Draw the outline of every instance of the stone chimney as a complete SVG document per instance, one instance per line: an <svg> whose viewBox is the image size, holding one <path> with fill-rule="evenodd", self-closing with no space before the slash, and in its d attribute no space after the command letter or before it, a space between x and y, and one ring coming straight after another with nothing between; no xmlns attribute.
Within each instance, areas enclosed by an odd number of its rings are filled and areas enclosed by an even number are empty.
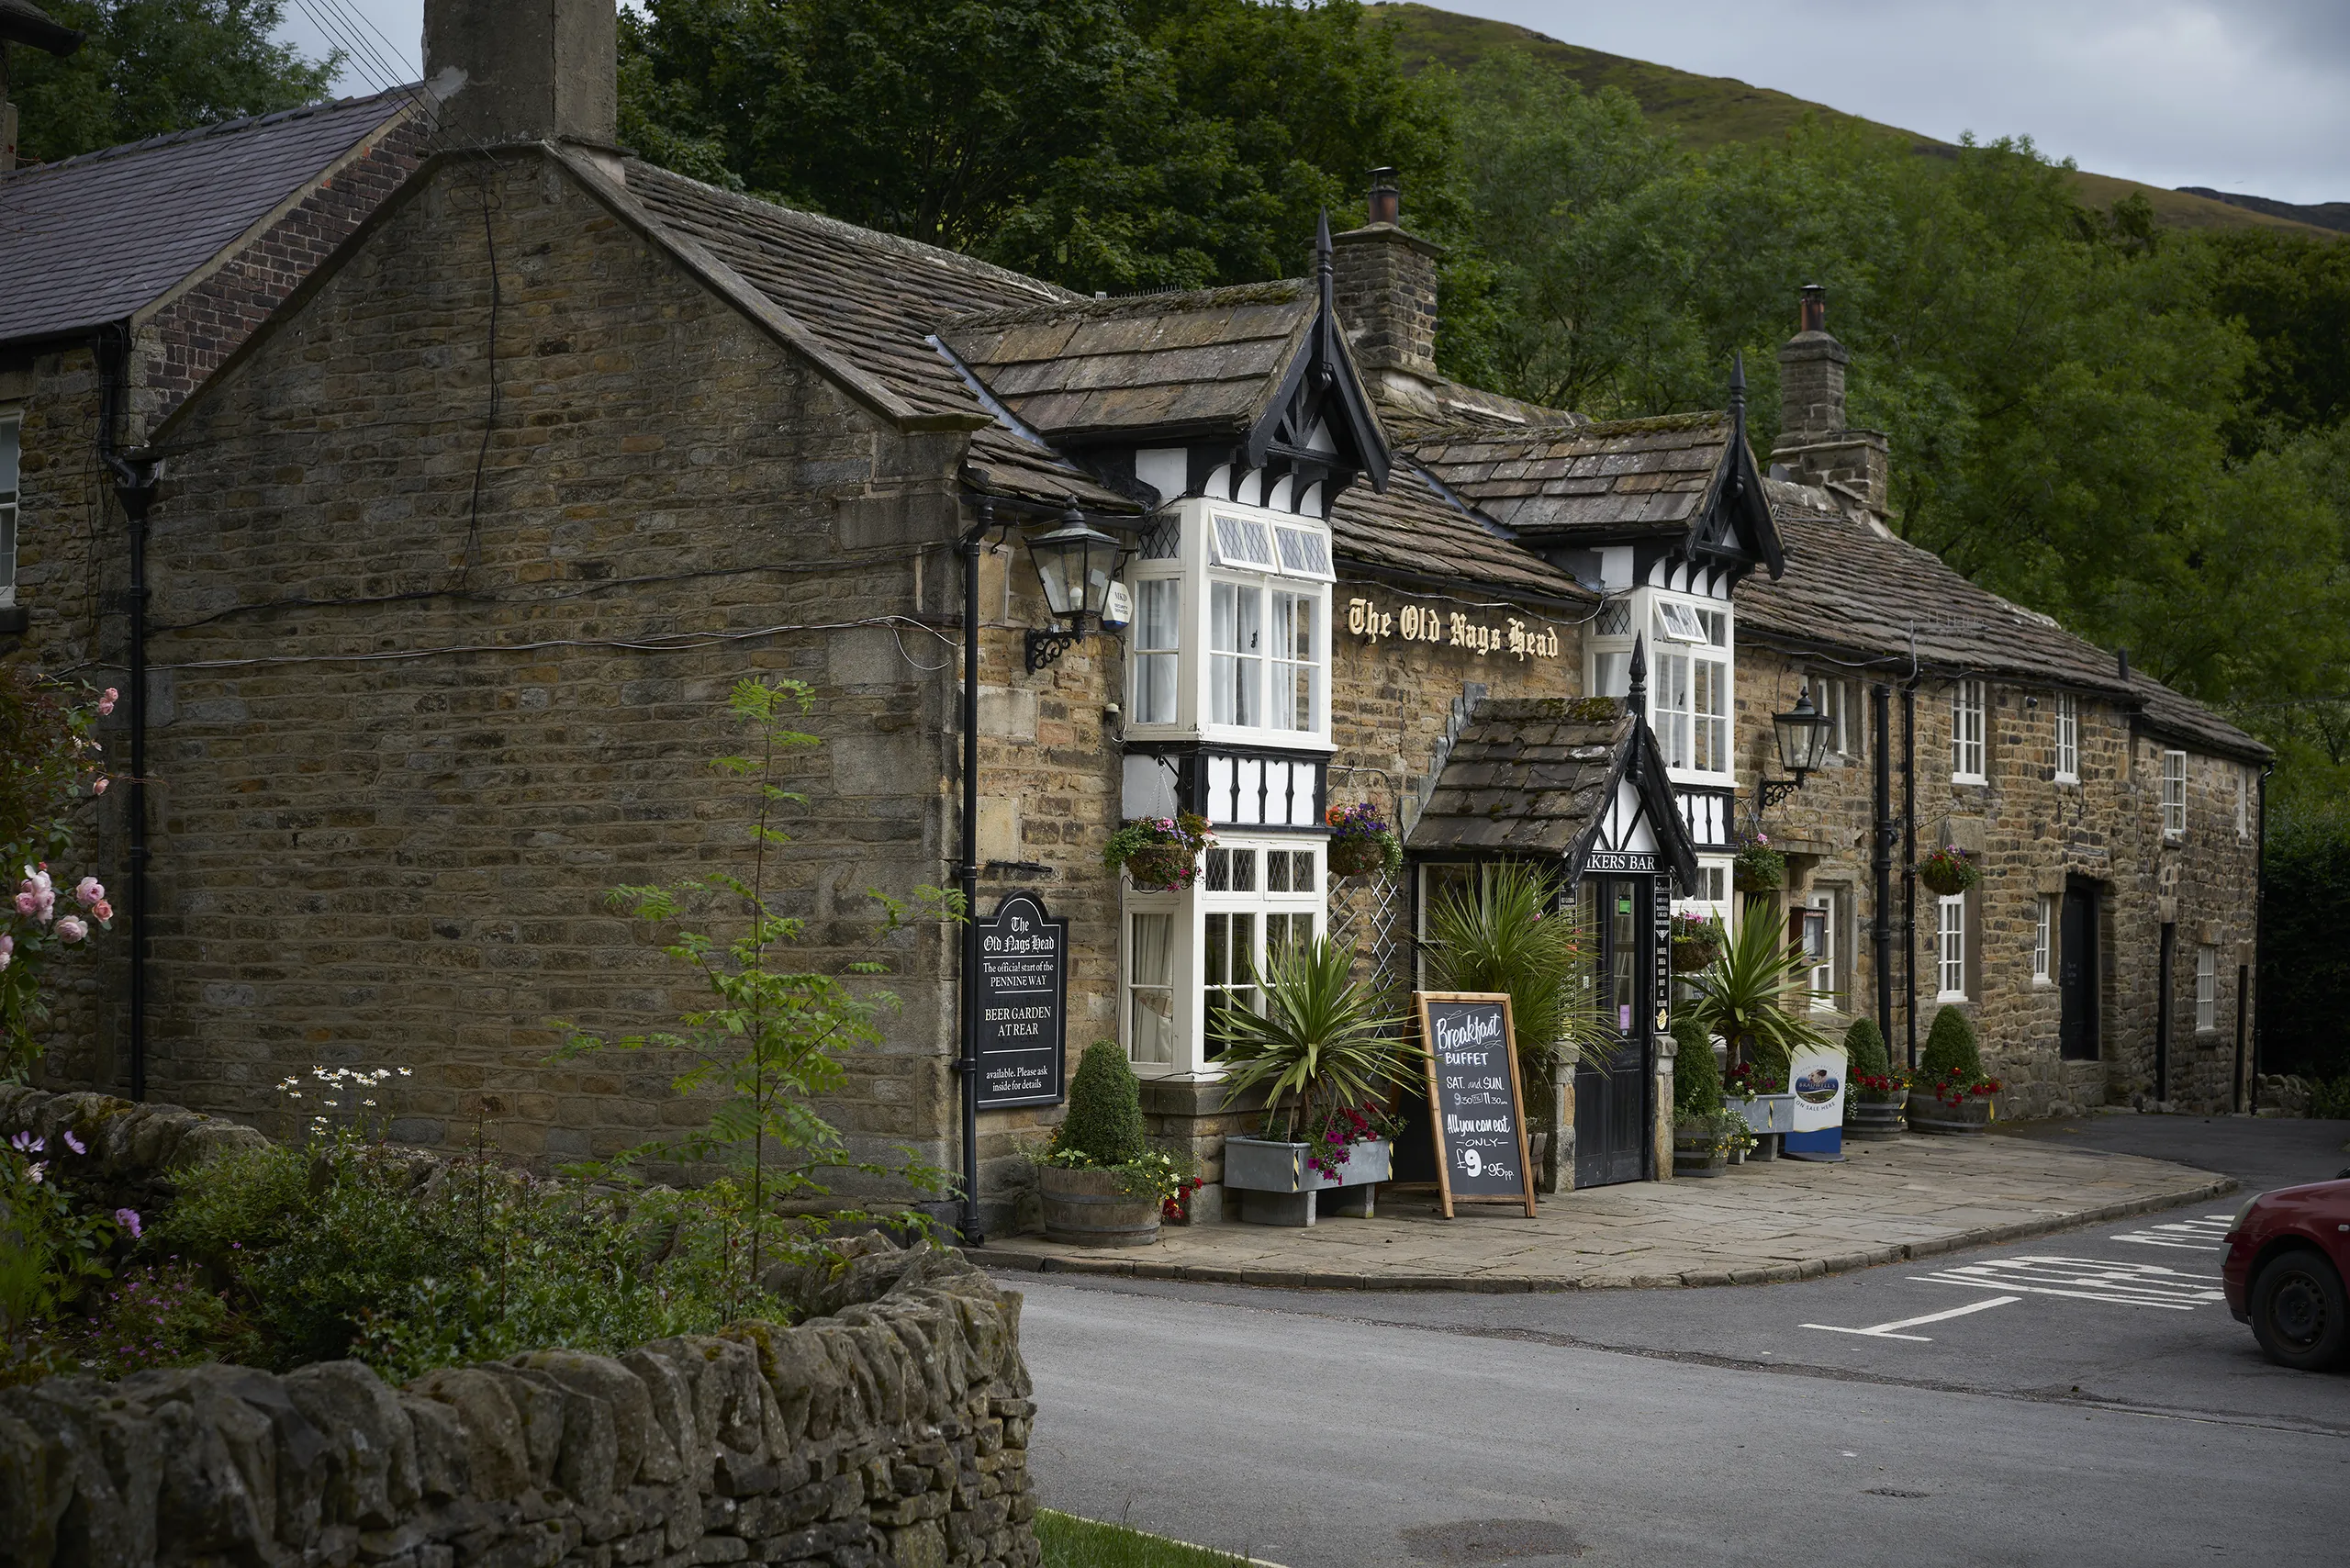
<svg viewBox="0 0 2350 1568"><path fill-rule="evenodd" d="M17 111L10 98L11 50L17 46L37 48L62 59L79 50L85 36L80 31L62 26L29 0L0 0L0 174L16 169L17 153Z"/></svg>
<svg viewBox="0 0 2350 1568"><path fill-rule="evenodd" d="M1335 305L1350 346L1368 380L1406 394L1429 388L1438 377L1433 353L1438 317L1437 263L1443 248L1405 232L1400 224L1400 191L1394 168L1373 169L1365 226L1332 237Z"/></svg>
<svg viewBox="0 0 2350 1568"><path fill-rule="evenodd" d="M1886 510L1889 461L1888 442L1882 432L1849 428L1846 413L1846 370L1851 353L1827 330L1825 288L1816 284L1803 286L1799 309L1799 331L1777 352L1781 371L1781 427L1771 455L1774 476L1827 489L1848 511L1881 522Z"/></svg>
<svg viewBox="0 0 2350 1568"><path fill-rule="evenodd" d="M423 45L425 84L441 105L441 140L450 146L482 146L521 141L566 140L609 151L617 135L617 48L615 0L425 0Z"/></svg>

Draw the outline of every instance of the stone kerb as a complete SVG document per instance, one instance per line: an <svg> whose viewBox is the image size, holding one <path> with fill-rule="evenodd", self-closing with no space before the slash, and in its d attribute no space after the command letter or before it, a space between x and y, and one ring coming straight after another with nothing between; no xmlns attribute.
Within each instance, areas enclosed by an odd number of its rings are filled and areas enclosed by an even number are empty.
<svg viewBox="0 0 2350 1568"><path fill-rule="evenodd" d="M396 1391L355 1361L314 1364L284 1375L221 1364L143 1372L116 1383L68 1376L0 1393L0 1568L140 1568L220 1563L309 1568L665 1568L742 1562L792 1568L1026 1568L1039 1562L1025 1460L1033 1389L1018 1345L1020 1301L957 1254L859 1236L844 1267L767 1280L811 1315L796 1327L758 1321L643 1345L616 1359L559 1350L431 1372ZM68 1130L86 1146L76 1178L150 1201L170 1190L170 1173L227 1149L265 1144L258 1131L177 1107L0 1085L0 1137L28 1130L60 1147Z"/></svg>

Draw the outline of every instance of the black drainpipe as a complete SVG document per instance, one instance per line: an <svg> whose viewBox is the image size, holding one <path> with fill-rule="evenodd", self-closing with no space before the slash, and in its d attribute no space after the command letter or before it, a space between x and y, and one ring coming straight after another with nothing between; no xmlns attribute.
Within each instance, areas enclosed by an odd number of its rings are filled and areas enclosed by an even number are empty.
<svg viewBox="0 0 2350 1568"><path fill-rule="evenodd" d="M146 808L148 701L146 551L149 512L163 473L162 458L146 448L118 454L114 436L127 386L129 336L120 323L103 330L95 345L102 382L98 448L129 522L129 579L125 605L130 617L127 678L130 738L129 771L125 803L129 886L128 904L129 1099L143 1102L147 1091L148 876L149 853Z"/></svg>
<svg viewBox="0 0 2350 1568"><path fill-rule="evenodd" d="M983 543L994 527L992 502L983 497L973 502L978 521L960 539L963 571L963 673L960 710L962 745L958 880L965 918L961 927L958 1005L962 1186L959 1227L964 1245L977 1248L984 1243L979 1211L976 1114L979 1065L976 1025L978 952L978 813L977 783L979 769L978 699L979 659L979 570Z"/></svg>
<svg viewBox="0 0 2350 1568"><path fill-rule="evenodd" d="M1892 917L1890 886L1891 854L1896 829L1892 820L1890 774L1889 711L1891 687L1882 682L1871 686L1874 773L1874 842L1872 861L1874 921L1872 933L1874 956L1878 1027L1889 1053L1893 1026Z"/></svg>
<svg viewBox="0 0 2350 1568"><path fill-rule="evenodd" d="M1916 892L1915 767L1916 689L1914 677L1904 688L1903 726L1904 734L1902 834L1904 837L1903 923L1906 1036L1908 1070L1915 1073L1919 1058L1917 1007L1915 916Z"/></svg>
<svg viewBox="0 0 2350 1568"><path fill-rule="evenodd" d="M2239 1019L2255 994L2251 987L2265 987L2265 971L2262 967L2265 950L2266 835L2266 788L2276 765L2272 762L2263 767L2257 779L2257 832L2255 885L2255 919L2253 958L2248 987L2239 982ZM2258 1082L2263 1062L2262 1046L2265 1030L2265 1005L2255 1005L2251 1033L2251 1079L2246 1106L2256 1115L2258 1108Z"/></svg>

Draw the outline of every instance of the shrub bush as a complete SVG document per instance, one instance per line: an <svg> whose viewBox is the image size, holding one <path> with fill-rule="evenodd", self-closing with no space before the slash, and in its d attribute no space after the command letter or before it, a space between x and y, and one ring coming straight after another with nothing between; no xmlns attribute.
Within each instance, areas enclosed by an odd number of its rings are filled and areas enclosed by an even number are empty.
<svg viewBox="0 0 2350 1568"><path fill-rule="evenodd" d="M1141 1158L1147 1148L1146 1126L1139 1102L1139 1082L1116 1041L1102 1040L1088 1047L1069 1084L1068 1113L1054 1140L1054 1151L1082 1156L1097 1166L1125 1166Z"/></svg>
<svg viewBox="0 0 2350 1568"><path fill-rule="evenodd" d="M1671 1029L1676 1043L1673 1099L1676 1116L1708 1116L1723 1108L1720 1073L1708 1032L1694 1021L1684 1017L1676 1021Z"/></svg>
<svg viewBox="0 0 2350 1568"><path fill-rule="evenodd" d="M1983 1078L1983 1069L1975 1032L1970 1019L1956 1006L1945 1005L1937 1014L1919 1059L1919 1074L1930 1082L1953 1078L1971 1083Z"/></svg>
<svg viewBox="0 0 2350 1568"><path fill-rule="evenodd" d="M1843 1042L1848 1057L1847 1078L1856 1079L1864 1076L1883 1077L1889 1075L1890 1066L1886 1047L1874 1020L1864 1017L1856 1020L1846 1032Z"/></svg>

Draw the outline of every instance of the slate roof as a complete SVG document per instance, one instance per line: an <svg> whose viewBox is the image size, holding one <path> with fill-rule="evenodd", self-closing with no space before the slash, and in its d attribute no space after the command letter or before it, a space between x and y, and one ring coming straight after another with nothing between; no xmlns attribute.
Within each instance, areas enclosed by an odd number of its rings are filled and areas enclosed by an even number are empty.
<svg viewBox="0 0 2350 1568"><path fill-rule="evenodd" d="M1086 299L987 313L957 321L940 334L946 342L1019 419L1051 439L1079 440L1140 431L1226 431L1244 434L1265 414L1287 364L1303 350L1316 310L1316 294L1301 279L1265 284L1102 300Z"/></svg>
<svg viewBox="0 0 2350 1568"><path fill-rule="evenodd" d="M1118 398L1116 382L1164 375L1175 397L1192 393L1174 377L1180 364L1223 364L1228 375L1202 376L1193 409L1214 408L1237 429L1273 394L1281 342L1294 344L1313 319L1314 293L1301 281L1099 302L964 255L732 194L632 160L625 188L598 182L605 195L745 284L844 373L867 378L916 411L990 420L974 432L965 476L984 488L1106 510L1136 510L1136 502L1102 486L1053 449L1024 437L1014 425L1035 430L1050 409L1121 405L1124 418L1141 420L1140 403ZM1587 601L1593 597L1569 575L1500 538L1419 478L1398 474L1383 497L1359 483L1343 491L1331 520L1337 555L1376 570L1483 584L1557 600ZM1067 372L1052 370L1035 346L1061 334L1085 346ZM1026 384L1007 373L1023 364L1035 369ZM953 360L928 341L934 335L956 353Z"/></svg>
<svg viewBox="0 0 2350 1568"><path fill-rule="evenodd" d="M1710 412L1632 420L1521 427L1457 428L1425 433L1402 448L1410 457L1503 525L1536 542L1574 533L1672 532L1685 530L1706 507L1734 435L1729 415Z"/></svg>
<svg viewBox="0 0 2350 1568"><path fill-rule="evenodd" d="M1931 553L1811 501L1818 493L1779 480L1766 480L1764 487L1787 552L1788 570L1778 581L1750 577L1736 588L1740 634L1789 650L1817 650L1830 657L1855 658L1887 672L1907 673L1913 651L1921 669L1944 676L1969 673L2000 675L2099 695L2125 705L2143 704L2147 721L2222 752L2252 756L2267 755L2266 747L2188 699L2140 674L2123 679L2116 655L2067 631L2048 616L2017 605L1965 578Z"/></svg>
<svg viewBox="0 0 2350 1568"><path fill-rule="evenodd" d="M1490 700L1480 701L1451 747L1426 806L1406 835L1407 847L1420 853L1479 852L1563 857L1577 847L1615 798L1614 785L1627 749L1638 740L1636 719L1620 700L1600 698Z"/></svg>
<svg viewBox="0 0 2350 1568"><path fill-rule="evenodd" d="M129 319L172 290L392 118L411 109L418 90L404 88L149 139L0 175L0 342L61 335Z"/></svg>
<svg viewBox="0 0 2350 1568"><path fill-rule="evenodd" d="M19 42L63 56L78 48L84 35L55 21L46 11L26 0L0 0L0 42Z"/></svg>

